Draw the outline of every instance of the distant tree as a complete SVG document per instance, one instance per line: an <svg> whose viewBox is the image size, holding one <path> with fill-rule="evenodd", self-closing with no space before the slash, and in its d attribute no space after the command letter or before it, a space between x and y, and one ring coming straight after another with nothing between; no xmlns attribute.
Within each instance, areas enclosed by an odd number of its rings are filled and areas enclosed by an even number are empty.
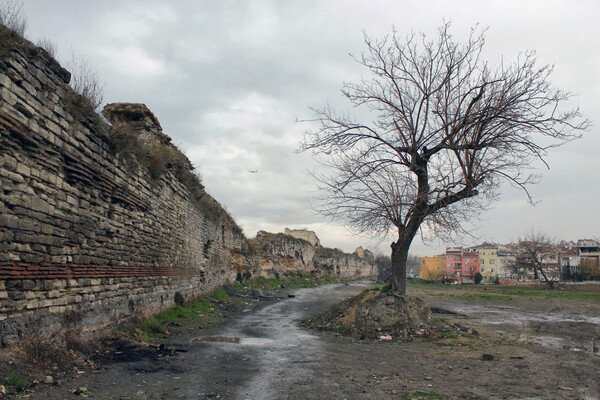
<svg viewBox="0 0 600 400"><path fill-rule="evenodd" d="M483 277L481 273L479 272L477 272L474 276L474 282L475 284L479 284L483 281Z"/></svg>
<svg viewBox="0 0 600 400"><path fill-rule="evenodd" d="M595 280L600 279L600 268L598 264L598 259L585 259L580 262L579 267L580 273L583 279L590 280Z"/></svg>
<svg viewBox="0 0 600 400"><path fill-rule="evenodd" d="M418 277L420 271L419 258L418 256L409 254L407 258L406 265L406 272L408 276Z"/></svg>
<svg viewBox="0 0 600 400"><path fill-rule="evenodd" d="M375 266L377 267L378 277L377 279L382 282L391 282L391 261L389 257L379 253L375 257Z"/></svg>
<svg viewBox="0 0 600 400"><path fill-rule="evenodd" d="M328 107L314 110L319 127L306 133L300 150L314 152L320 165L314 173L321 191L321 206L317 208L323 215L344 220L358 232L379 235L395 234L397 238L391 245L392 290L403 294L406 290L407 259L410 246L416 234L446 237L461 231L461 222L477 217L497 196L500 183L506 181L522 189L530 200L527 185L538 182L538 177L528 172L536 159L544 162L546 150L578 137L589 125L576 108L562 111L561 106L572 97L570 93L552 87L548 80L552 66L536 66L535 52L525 52L512 64L489 65L482 57L485 30L473 29L465 43L455 42L449 31L449 23L440 28L438 37L431 41L423 34L411 34L404 41L395 31L379 40L364 36L367 52L354 59L372 74L357 83L345 83L342 92L362 116L358 119Z"/></svg>
<svg viewBox="0 0 600 400"><path fill-rule="evenodd" d="M523 238L518 239L517 250L515 260L507 266L517 275L525 276L529 273L533 273L537 278L546 283L549 289L555 289L559 280L558 266L550 261L556 258L558 247L557 243L547 235L542 233L537 233L532 231Z"/></svg>
<svg viewBox="0 0 600 400"><path fill-rule="evenodd" d="M378 269L378 280L385 282L391 282L391 261L390 257L382 254L378 254L375 258L375 264ZM409 255L407 258L407 275L412 276L418 277L420 268L419 263L419 257L415 255Z"/></svg>

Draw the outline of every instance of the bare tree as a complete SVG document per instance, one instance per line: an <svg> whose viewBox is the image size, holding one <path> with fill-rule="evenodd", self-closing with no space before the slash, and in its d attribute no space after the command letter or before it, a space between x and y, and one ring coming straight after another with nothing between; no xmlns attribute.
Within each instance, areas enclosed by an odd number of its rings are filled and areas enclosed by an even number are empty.
<svg viewBox="0 0 600 400"><path fill-rule="evenodd" d="M557 257L558 249L558 244L546 234L538 233L532 231L523 238L518 240L516 257L515 261L508 265L508 268L512 270L516 275L525 276L531 273L536 278L545 282L549 289L555 289L560 278L560 270Z"/></svg>
<svg viewBox="0 0 600 400"><path fill-rule="evenodd" d="M528 172L536 159L544 162L546 150L578 137L591 123L581 117L578 108L561 111L559 107L571 97L570 93L552 87L548 80L552 66L536 66L534 51L521 54L513 64L493 66L481 59L485 30L474 28L465 43L457 43L449 32L449 23L440 28L438 37L431 42L424 34L412 34L402 41L395 30L381 39L364 36L367 51L354 59L371 72L370 79L364 78L359 83L344 83L342 93L362 115L361 121L345 113L338 113L330 107L315 110L319 127L306 133L300 150L314 152L322 168L313 173L320 184L322 205L317 209L326 216L343 219L358 232L382 235L396 232L397 240L391 244L392 282L394 291L406 293L406 262L410 246L416 234L448 237L460 231L462 222L478 216L496 196L501 181L507 181L523 190L530 200L527 185L538 181L538 176Z"/></svg>

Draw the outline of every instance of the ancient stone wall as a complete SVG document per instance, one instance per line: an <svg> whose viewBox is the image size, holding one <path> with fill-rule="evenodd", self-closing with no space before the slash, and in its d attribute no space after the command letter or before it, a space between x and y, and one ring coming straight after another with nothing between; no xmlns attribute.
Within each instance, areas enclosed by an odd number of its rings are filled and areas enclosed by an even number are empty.
<svg viewBox="0 0 600 400"><path fill-rule="evenodd" d="M71 75L44 51L27 42L8 49L0 42L0 236L0 345L8 346L26 338L60 338L69 333L85 339L101 333L134 316L151 314L174 305L174 295L178 290L188 299L235 280L243 270L264 276L304 273L334 274L346 279L370 275L371 269L367 258L319 247L317 237L316 247L307 241L282 234L259 233L256 239L246 240L241 230L217 202L204 192L204 188L190 171L190 163L163 132L158 119L142 104L110 104L104 110L108 123L90 108L89 102L72 91L68 85Z"/></svg>
<svg viewBox="0 0 600 400"><path fill-rule="evenodd" d="M282 276L289 273L297 273L327 275L337 276L342 279L351 279L369 276L374 274L374 257L370 251L361 249L360 254L356 252L351 254L345 253L340 250L317 246L302 238L297 238L288 234L290 230L286 229L284 234L279 233L275 234L262 231L258 232L256 238L248 240L250 251L245 261L252 273L267 277Z"/></svg>
<svg viewBox="0 0 600 400"><path fill-rule="evenodd" d="M346 278L356 278L375 275L374 258L371 252L363 249L362 256L356 253L345 253L337 249L320 247L316 249L313 261L315 270L319 271L323 274L340 276Z"/></svg>
<svg viewBox="0 0 600 400"><path fill-rule="evenodd" d="M79 329L84 335L101 331L136 313L152 313L172 305L174 293L179 291L189 298L236 278L231 265L232 253L240 253L244 239L242 232L228 216L204 216L190 196L190 191L173 168L168 168L158 177L151 177L147 169L118 157L110 144L109 128L95 113L87 111L85 102L67 86L71 75L43 50L27 44L4 52L0 58L0 267L0 341L7 346L29 335L52 336L70 327ZM134 127L155 137L166 137L149 109L144 123Z"/></svg>
<svg viewBox="0 0 600 400"><path fill-rule="evenodd" d="M251 272L255 275L266 277L276 277L291 273L311 274L314 269L313 260L315 249L310 243L305 240L296 238L285 234L277 233L277 234L261 231L257 233L256 238L248 240L249 246L249 251L246 260L247 264L251 267Z"/></svg>

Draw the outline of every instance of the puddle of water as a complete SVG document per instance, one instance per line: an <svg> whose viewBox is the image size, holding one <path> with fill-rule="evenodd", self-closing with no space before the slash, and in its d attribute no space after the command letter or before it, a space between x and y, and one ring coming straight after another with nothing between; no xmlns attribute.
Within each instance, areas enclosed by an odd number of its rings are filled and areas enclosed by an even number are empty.
<svg viewBox="0 0 600 400"><path fill-rule="evenodd" d="M275 341L272 339L265 338L247 337L242 337L244 338L240 338L240 342L238 342L242 345L257 346L266 345L271 343Z"/></svg>
<svg viewBox="0 0 600 400"><path fill-rule="evenodd" d="M217 336L205 336L203 337L195 337L190 340L191 343L198 342L211 342L230 343L234 343L242 345L254 346L258 346L267 345L273 343L274 339L253 337Z"/></svg>
<svg viewBox="0 0 600 400"><path fill-rule="evenodd" d="M236 343L240 343L240 338L238 337L215 336L214 336L208 336L204 337L196 337L191 339L190 342L219 342Z"/></svg>

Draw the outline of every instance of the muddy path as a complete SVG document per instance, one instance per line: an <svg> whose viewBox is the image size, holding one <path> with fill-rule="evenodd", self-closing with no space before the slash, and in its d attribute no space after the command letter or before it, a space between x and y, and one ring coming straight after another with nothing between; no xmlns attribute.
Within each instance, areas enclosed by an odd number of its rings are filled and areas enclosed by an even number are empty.
<svg viewBox="0 0 600 400"><path fill-rule="evenodd" d="M119 349L114 361L99 366L93 371L81 369L59 386L49 386L34 393L32 398L60 399L82 395L92 398L111 399L171 399L175 398L192 399L269 399L296 398L288 392L293 388L314 382L316 378L312 374L314 363L318 362L327 354L324 344L316 334L299 326L299 321L307 316L324 310L331 305L365 289L369 285L362 281L349 284L329 285L311 289L300 289L265 295L259 302L249 306L228 322L214 329L203 329L192 324L183 328L170 338L166 345L166 349L175 349L175 353L135 349Z"/></svg>
<svg viewBox="0 0 600 400"><path fill-rule="evenodd" d="M327 332L314 332L299 326L299 320L363 290L365 282L347 285L330 285L313 289L300 289L292 292L295 298L282 293L249 306L223 325L212 329L202 329L193 325L183 327L167 342L167 351L120 349L114 359L92 369L82 368L59 385L40 386L30 397L36 399L66 399L81 396L102 399L416 399L600 399L600 358L592 343L600 332L598 303L558 301L531 302L515 300L507 302L466 301L450 297L434 296L427 292L414 291L441 313L435 315L454 329L436 340L410 340L387 342L362 342ZM461 332L471 329L476 333L463 336Z"/></svg>

